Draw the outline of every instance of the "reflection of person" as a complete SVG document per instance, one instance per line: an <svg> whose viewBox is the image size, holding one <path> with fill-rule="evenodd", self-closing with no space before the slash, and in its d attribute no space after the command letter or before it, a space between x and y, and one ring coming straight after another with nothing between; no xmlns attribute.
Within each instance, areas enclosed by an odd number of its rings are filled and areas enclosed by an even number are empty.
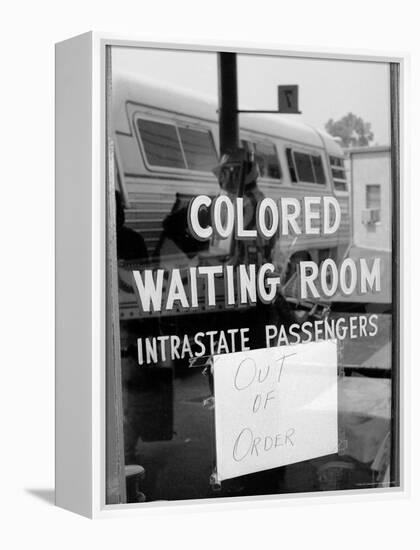
<svg viewBox="0 0 420 550"><path fill-rule="evenodd" d="M259 169L256 160L245 162L245 174L243 200L243 217L245 230L252 230L256 229L256 216L258 203L266 197L258 186ZM237 261L241 262L254 263L258 265L271 260L271 254L275 239L268 240L257 234L256 239L239 241L238 245L239 251ZM213 173L217 176L222 191L226 193L232 198L236 195L238 191L237 186L239 182L233 182L233 170L231 162L232 158L228 155L223 155L219 164L213 169Z"/></svg>
<svg viewBox="0 0 420 550"><path fill-rule="evenodd" d="M160 259L161 263L165 261L165 256L176 254L181 255L180 262L189 264L192 259L200 252L208 248L207 242L197 240L190 232L188 228L188 212L189 204L194 196L182 193L176 193L176 199L171 211L165 218L162 223L163 230L155 254ZM203 213L199 212L200 223L206 224L206 219L203 218Z"/></svg>
<svg viewBox="0 0 420 550"><path fill-rule="evenodd" d="M116 221L117 243L117 258L124 260L138 260L144 263L148 263L148 253L146 245L143 238L139 233L125 225L125 216L120 191L115 191L116 209Z"/></svg>

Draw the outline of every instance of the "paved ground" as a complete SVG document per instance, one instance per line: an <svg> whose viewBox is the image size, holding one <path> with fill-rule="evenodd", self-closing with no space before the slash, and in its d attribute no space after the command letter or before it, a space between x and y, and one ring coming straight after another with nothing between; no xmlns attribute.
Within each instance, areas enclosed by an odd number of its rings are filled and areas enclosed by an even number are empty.
<svg viewBox="0 0 420 550"><path fill-rule="evenodd" d="M347 339L342 342L343 351L342 364L345 367L360 366L375 369L390 369L392 357L391 352L391 338L392 320L390 314L378 314L378 318L377 322L378 328L378 334L374 337L361 337L354 339ZM348 317L355 314L335 312L331 315L331 318Z"/></svg>

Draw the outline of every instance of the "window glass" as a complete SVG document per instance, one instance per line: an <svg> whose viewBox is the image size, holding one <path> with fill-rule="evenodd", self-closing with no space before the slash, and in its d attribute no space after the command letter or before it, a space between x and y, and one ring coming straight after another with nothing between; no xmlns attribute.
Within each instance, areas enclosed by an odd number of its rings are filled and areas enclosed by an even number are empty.
<svg viewBox="0 0 420 550"><path fill-rule="evenodd" d="M345 174L344 170L333 168L332 167L332 172L333 178L338 179L345 179Z"/></svg>
<svg viewBox="0 0 420 550"><path fill-rule="evenodd" d="M312 166L311 157L309 154L297 152L294 152L294 157L299 181L304 182L309 182L313 183L315 179Z"/></svg>
<svg viewBox="0 0 420 550"><path fill-rule="evenodd" d="M332 167L335 167L340 168L344 170L344 159L340 158L341 157L330 156L330 162Z"/></svg>
<svg viewBox="0 0 420 550"><path fill-rule="evenodd" d="M321 156L318 156L312 155L312 160L315 176L316 183L321 184L325 184L326 180L325 179L325 174L322 162L322 160Z"/></svg>
<svg viewBox="0 0 420 550"><path fill-rule="evenodd" d="M190 77L192 90L199 69L215 79L209 89L217 90L217 52L199 52L178 54L140 49L138 59L128 47L114 86L110 87L112 105L123 100L136 136L124 134L120 108L110 113L110 131L118 136L118 174L109 174L106 217L107 235L107 348L106 503L140 503L314 492L367 491L400 485L400 410L398 345L399 318L397 305L399 252L395 235L398 198L398 150L394 147L357 147L344 152L337 142L327 149L296 138L296 130L286 128L278 138L268 117L255 116L259 126L246 123L252 118L240 115L239 142L244 151L232 156L232 174L242 173L239 161L245 151L260 166L262 177L241 189L242 201L236 202L238 187L226 189L210 171L216 164L218 105L178 92L179 73ZM368 63L342 63L348 85L339 98L330 86L322 89L331 110L323 117L352 111L354 94L361 79L368 91L361 115L372 123L373 142L398 143L398 134L385 131L390 111L390 74L398 68L384 62L381 78L378 63L372 64L372 89L368 85ZM298 60L296 67L315 77L301 82L301 94L319 99L318 59ZM253 79L260 56L239 55L239 86L249 64L248 80ZM168 88L155 91L143 79L149 60L156 77L159 68ZM138 75L138 87L127 73L130 99L123 95L122 79L129 59ZM283 60L269 56L257 72L275 74ZM266 105L264 94L256 89L254 107ZM338 61L333 61L328 76L334 82ZM148 115L138 105L151 105ZM391 111L397 114L398 96ZM393 80L392 89L398 92L398 82ZM147 178L141 160L147 161ZM113 193L114 182L120 193Z"/></svg>
<svg viewBox="0 0 420 550"><path fill-rule="evenodd" d="M292 182L297 182L297 176L295 168L292 150L289 148L286 149L286 154L288 165L290 175Z"/></svg>
<svg viewBox="0 0 420 550"><path fill-rule="evenodd" d="M217 163L217 157L215 147L210 132L198 131L194 129L179 127L179 131L188 169L193 170L210 172Z"/></svg>
<svg viewBox="0 0 420 550"><path fill-rule="evenodd" d="M341 191L347 191L347 184L346 173L344 165L344 159L337 157L331 156L329 157L331 168L333 181L335 189Z"/></svg>
<svg viewBox="0 0 420 550"><path fill-rule="evenodd" d="M153 121L138 119L137 123L147 160L150 165L164 167L181 168L185 168L185 164L182 153L176 129L174 125L167 124Z"/></svg>
<svg viewBox="0 0 420 550"><path fill-rule="evenodd" d="M379 209L380 209L380 185L376 184L369 184L367 185L366 186L366 208Z"/></svg>
<svg viewBox="0 0 420 550"><path fill-rule="evenodd" d="M276 148L274 144L266 142L256 142L255 145L256 160L258 164L260 171L262 177L266 177L276 179L281 179L281 170Z"/></svg>
<svg viewBox="0 0 420 550"><path fill-rule="evenodd" d="M287 158L292 181L295 182L314 183L322 185L326 183L326 178L321 156L319 155L310 155L310 154L297 151L293 151L289 147L286 151Z"/></svg>

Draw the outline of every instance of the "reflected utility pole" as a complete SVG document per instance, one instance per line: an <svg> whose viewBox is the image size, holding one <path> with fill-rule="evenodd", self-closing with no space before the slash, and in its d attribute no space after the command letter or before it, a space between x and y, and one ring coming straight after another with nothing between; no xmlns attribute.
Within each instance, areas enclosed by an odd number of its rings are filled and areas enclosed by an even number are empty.
<svg viewBox="0 0 420 550"><path fill-rule="evenodd" d="M218 77L219 105L219 127L220 149L220 155L228 153L234 153L239 147L238 97L237 76L237 58L236 53L220 52L218 55Z"/></svg>

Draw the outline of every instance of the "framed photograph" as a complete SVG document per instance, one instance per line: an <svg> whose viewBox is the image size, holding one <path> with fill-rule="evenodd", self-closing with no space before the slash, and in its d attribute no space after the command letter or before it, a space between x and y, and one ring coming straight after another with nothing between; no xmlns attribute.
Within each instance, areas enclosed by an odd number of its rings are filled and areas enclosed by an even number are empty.
<svg viewBox="0 0 420 550"><path fill-rule="evenodd" d="M148 43L89 33L56 45L56 497L58 505L90 517L171 504L240 502L254 497L284 499L304 495L342 498L350 494L362 499L381 493L401 494L406 486L403 432L404 385L402 376L400 271L402 266L401 193L403 173L401 143L404 57L208 45Z"/></svg>

